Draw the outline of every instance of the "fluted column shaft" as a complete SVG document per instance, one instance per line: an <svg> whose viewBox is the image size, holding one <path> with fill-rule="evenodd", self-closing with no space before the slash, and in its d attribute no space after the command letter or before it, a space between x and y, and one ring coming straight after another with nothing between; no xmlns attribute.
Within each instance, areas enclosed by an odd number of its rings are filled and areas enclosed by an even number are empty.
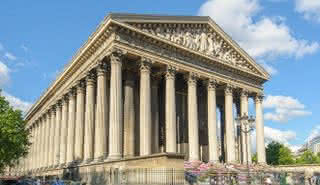
<svg viewBox="0 0 320 185"><path fill-rule="evenodd" d="M38 165L38 169L42 168L43 160L42 162L43 156L43 151L44 135L44 117L41 117L39 121L39 152L38 157L39 161L37 161Z"/></svg>
<svg viewBox="0 0 320 185"><path fill-rule="evenodd" d="M235 155L235 134L233 118L233 91L232 87L228 86L225 89L225 118L226 136L226 140L227 144L226 149L227 147L226 156L226 162L229 163L234 163L236 162Z"/></svg>
<svg viewBox="0 0 320 185"><path fill-rule="evenodd" d="M264 131L263 112L263 108L262 106L263 96L259 95L258 94L255 98L256 116L256 138L257 158L257 162L261 164L265 164L266 162L265 146L264 137Z"/></svg>
<svg viewBox="0 0 320 185"><path fill-rule="evenodd" d="M123 135L122 131L123 127L122 114L122 60L121 54L119 51L111 54L110 58L111 62L111 67L110 90L110 113L109 120L110 118L109 129L109 154L108 158L109 160L113 160L120 159L122 156L122 141Z"/></svg>
<svg viewBox="0 0 320 185"><path fill-rule="evenodd" d="M62 104L62 114L61 118L60 141L60 161L59 159L60 166L64 166L66 163L66 157L67 145L68 121L68 98L66 95L63 99Z"/></svg>
<svg viewBox="0 0 320 185"><path fill-rule="evenodd" d="M76 115L75 142L75 161L76 159L78 163L79 162L83 160L83 156L84 146L83 148L84 140L84 133L85 113L85 86L83 82L81 81L79 81L77 85L77 90L76 107Z"/></svg>
<svg viewBox="0 0 320 185"><path fill-rule="evenodd" d="M151 101L150 74L150 65L146 63L142 62L140 68L140 155L142 156L151 154Z"/></svg>
<svg viewBox="0 0 320 185"><path fill-rule="evenodd" d="M46 115L44 115L41 122L42 126L41 144L41 152L40 156L41 155L40 159L41 159L40 167L43 168L45 164L45 154L46 142L45 144L46 139L45 141L46 135L46 119L47 119Z"/></svg>
<svg viewBox="0 0 320 185"><path fill-rule="evenodd" d="M35 159L33 162L34 166L34 170L35 170L39 167L38 163L39 165L39 156L40 150L39 152L40 148L40 122L38 119L37 122L36 127L35 148L34 160Z"/></svg>
<svg viewBox="0 0 320 185"><path fill-rule="evenodd" d="M165 136L166 146L166 152L171 153L175 153L177 152L176 139L176 107L175 86L175 72L169 65L166 73L165 76L166 81L165 100L165 130L166 138Z"/></svg>
<svg viewBox="0 0 320 185"><path fill-rule="evenodd" d="M56 115L56 111L54 106L51 113L50 131L49 148L49 152L48 165L49 167L53 167L54 163L54 149L55 143L54 145L55 141L55 131Z"/></svg>
<svg viewBox="0 0 320 185"><path fill-rule="evenodd" d="M67 133L68 131L67 138L67 145L66 162L69 166L70 165L74 162L74 147L75 139L74 141L75 135L75 128L76 104L76 94L74 89L71 89L69 93L68 113L68 126Z"/></svg>
<svg viewBox="0 0 320 185"><path fill-rule="evenodd" d="M152 153L158 153L160 152L159 137L159 128L160 130L159 123L159 99L158 90L159 80L157 79L153 79L151 85L151 95L152 99L151 100L152 104L151 108L152 120Z"/></svg>
<svg viewBox="0 0 320 185"><path fill-rule="evenodd" d="M135 127L135 114L134 93L134 85L135 85L134 81L134 77L132 74L128 74L127 78L124 85L124 157L128 158L129 157L133 157L135 153L135 131L134 133Z"/></svg>
<svg viewBox="0 0 320 185"><path fill-rule="evenodd" d="M40 166L41 162L41 150L42 144L41 146L42 138L42 123L40 118L38 121L38 127L37 142L36 157L37 160L35 161L36 169L38 169L42 166Z"/></svg>
<svg viewBox="0 0 320 185"><path fill-rule="evenodd" d="M48 167L49 167L49 155L50 157L49 151L51 146L50 145L50 140L52 133L50 132L51 122L51 110L49 110L47 114L46 127L45 148L45 165L43 166Z"/></svg>
<svg viewBox="0 0 320 185"><path fill-rule="evenodd" d="M249 149L247 145L250 140L249 132L247 135L245 132L241 132L241 137L242 155L242 160L243 164L246 164L249 156L250 148ZM244 90L241 92L240 99L240 104L241 116L246 115L248 115L248 92ZM247 127L242 124L241 125L241 129L247 131L248 129L248 127ZM247 136L248 134L248 138Z"/></svg>
<svg viewBox="0 0 320 185"><path fill-rule="evenodd" d="M92 161L94 156L93 157L94 143L94 131L95 111L95 97L94 99L95 93L95 76L93 73L89 73L86 79L86 100L85 119L85 124L84 143L84 161L87 163Z"/></svg>
<svg viewBox="0 0 320 185"><path fill-rule="evenodd" d="M62 107L60 100L57 104L56 109L56 116L55 131L55 135L54 152L54 163L55 167L59 166L60 160L60 150L61 132L61 127Z"/></svg>
<svg viewBox="0 0 320 185"><path fill-rule="evenodd" d="M218 151L217 132L217 126L216 107L217 107L216 102L216 82L214 81L209 81L207 85L207 89L208 93L207 92L208 99L207 97L208 105L208 135L209 155L209 161L214 162L218 162L219 160Z"/></svg>
<svg viewBox="0 0 320 185"><path fill-rule="evenodd" d="M191 161L195 160L199 160L199 135L198 116L197 89L197 79L191 74L190 74L187 79L188 85L188 125L189 145L189 160Z"/></svg>
<svg viewBox="0 0 320 185"><path fill-rule="evenodd" d="M25 165L27 165L27 169L29 170L33 170L34 168L35 157L36 151L35 153L36 139L36 128L34 124L31 129L31 135L30 142L32 143L30 153L28 155L28 159L29 159L27 164Z"/></svg>
<svg viewBox="0 0 320 185"><path fill-rule="evenodd" d="M107 86L106 88L107 83L106 76L107 68L106 64L101 62L98 67L97 70L97 117L96 121L95 128L94 156L95 160L100 161L106 159L107 155L108 127L108 117L109 115L107 103L108 103L107 98Z"/></svg>

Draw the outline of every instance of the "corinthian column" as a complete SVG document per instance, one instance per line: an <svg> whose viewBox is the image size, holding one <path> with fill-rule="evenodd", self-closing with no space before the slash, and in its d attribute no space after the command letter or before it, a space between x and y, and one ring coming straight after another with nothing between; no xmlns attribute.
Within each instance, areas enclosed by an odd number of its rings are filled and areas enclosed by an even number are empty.
<svg viewBox="0 0 320 185"><path fill-rule="evenodd" d="M110 113L109 120L110 118L109 129L109 153L108 160L116 160L122 158L122 138L123 136L122 131L123 127L122 114L122 62L123 52L120 50L114 50L110 56L111 66L110 90Z"/></svg>
<svg viewBox="0 0 320 185"><path fill-rule="evenodd" d="M61 125L62 107L61 100L59 100L56 105L56 116L55 131L55 135L54 152L54 166L57 167L59 166L60 158L60 150L61 132Z"/></svg>
<svg viewBox="0 0 320 185"><path fill-rule="evenodd" d="M60 135L61 133L60 140L60 162L60 166L64 166L66 163L66 158L67 142L67 138L68 120L68 96L64 96L62 100L62 109L61 126L61 130Z"/></svg>
<svg viewBox="0 0 320 185"><path fill-rule="evenodd" d="M152 120L152 153L159 153L160 149L159 142L159 128L160 130L159 123L159 98L158 93L159 79L155 78L153 78L151 84L151 95L152 99L151 100L152 104L151 108Z"/></svg>
<svg viewBox="0 0 320 185"><path fill-rule="evenodd" d="M77 162L81 162L83 159L83 154L84 146L83 148L84 140L84 132L85 104L84 105L85 99L85 86L84 82L80 81L79 81L77 85L77 90L76 107L76 119L75 138L75 159Z"/></svg>
<svg viewBox="0 0 320 185"><path fill-rule="evenodd" d="M51 118L50 127L50 131L51 135L50 133L49 148L49 155L48 162L49 160L48 165L51 169L53 167L54 161L54 149L55 143L54 145L55 141L55 128L56 114L56 110L55 106L52 106Z"/></svg>
<svg viewBox="0 0 320 185"><path fill-rule="evenodd" d="M75 114L76 106L75 102L76 94L74 89L71 89L69 92L69 96L68 113L68 128L67 143L67 147L66 162L68 166L72 164L74 161L74 149L75 125Z"/></svg>
<svg viewBox="0 0 320 185"><path fill-rule="evenodd" d="M208 135L209 153L209 161L216 163L219 161L218 151L217 134L217 126L216 107L216 81L212 80L211 80L207 83L207 87L208 93L207 92L208 99L207 97L208 105Z"/></svg>
<svg viewBox="0 0 320 185"><path fill-rule="evenodd" d="M235 135L233 117L233 90L231 86L227 85L225 89L225 120L226 136L226 140L227 144L226 149L227 147L226 156L226 162L229 163L234 163L236 162L235 155Z"/></svg>
<svg viewBox="0 0 320 185"><path fill-rule="evenodd" d="M263 114L263 110L262 106L263 96L261 95L256 95L255 99L256 113L256 137L257 159L258 163L263 164L267 163L266 162L265 146L264 137L264 129Z"/></svg>
<svg viewBox="0 0 320 185"><path fill-rule="evenodd" d="M134 94L134 87L135 83L134 80L134 76L131 72L127 72L126 81L125 79L124 88L124 149L124 158L133 157L135 153L135 136L134 132L135 128L135 115Z"/></svg>
<svg viewBox="0 0 320 185"><path fill-rule="evenodd" d="M84 162L87 163L91 162L93 160L94 140L94 131L95 111L95 101L94 103L95 97L94 99L95 91L95 75L91 72L87 75L86 80L87 85L86 96L86 100L85 119L85 124L84 143Z"/></svg>
<svg viewBox="0 0 320 185"><path fill-rule="evenodd" d="M250 140L250 136L246 137L247 134L241 131L241 136L242 156L242 160L243 164L246 164L247 162L247 156L249 157L250 148L248 148L247 144ZM248 91L244 90L242 90L240 96L240 104L241 116L246 115L248 115ZM244 127L243 123L242 125L241 123L241 129L247 131L248 129L248 127Z"/></svg>
<svg viewBox="0 0 320 185"><path fill-rule="evenodd" d="M140 155L142 156L151 154L151 98L150 77L150 73L151 67L149 61L146 61L146 59L143 59L143 60L140 67Z"/></svg>
<svg viewBox="0 0 320 185"><path fill-rule="evenodd" d="M166 152L171 153L175 153L177 152L176 139L176 108L175 87L175 71L173 67L171 66L167 66L167 70L165 76L166 81L165 100L165 127L166 138L165 136L166 144Z"/></svg>
<svg viewBox="0 0 320 185"><path fill-rule="evenodd" d="M45 135L45 115L42 115L40 119L40 139L39 143L40 141L39 150L39 169L42 168L43 168L43 163L44 159L43 161L44 155L44 141L46 136Z"/></svg>
<svg viewBox="0 0 320 185"><path fill-rule="evenodd" d="M95 133L94 152L94 157L96 161L101 161L107 158L107 141L108 135L107 131L108 127L108 108L107 103L108 105L107 98L107 86L106 88L107 83L106 76L107 68L106 63L105 63L101 61L98 66L97 69L97 117L95 127Z"/></svg>
<svg viewBox="0 0 320 185"><path fill-rule="evenodd" d="M50 140L51 135L50 131L51 117L51 111L50 109L47 113L46 125L45 138L45 151L44 155L45 153L44 163L44 167L48 167L49 163L48 164L49 160L49 156Z"/></svg>
<svg viewBox="0 0 320 185"><path fill-rule="evenodd" d="M191 161L195 160L199 160L199 139L198 116L197 89L197 81L196 77L192 74L189 74L187 79L188 85L188 125L189 145L189 160Z"/></svg>

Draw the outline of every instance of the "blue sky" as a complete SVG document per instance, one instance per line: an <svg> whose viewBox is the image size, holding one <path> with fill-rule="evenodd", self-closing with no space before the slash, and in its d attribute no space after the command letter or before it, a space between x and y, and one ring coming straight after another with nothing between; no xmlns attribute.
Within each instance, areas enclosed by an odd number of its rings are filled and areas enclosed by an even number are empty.
<svg viewBox="0 0 320 185"><path fill-rule="evenodd" d="M63 67L108 13L113 12L147 13L177 15L209 15L252 56L268 70L272 76L271 81L265 84L265 131L267 141L272 139L283 142L294 149L309 139L320 134L320 103L319 99L320 59L320 1L308 0L216 0L207 1L203 0L184 1L180 0L172 1L163 0L159 1L140 0L134 1L86 1L80 0L58 1L28 1L9 0L1 2L0 11L0 87L7 98L15 107L25 110L38 98Z"/></svg>

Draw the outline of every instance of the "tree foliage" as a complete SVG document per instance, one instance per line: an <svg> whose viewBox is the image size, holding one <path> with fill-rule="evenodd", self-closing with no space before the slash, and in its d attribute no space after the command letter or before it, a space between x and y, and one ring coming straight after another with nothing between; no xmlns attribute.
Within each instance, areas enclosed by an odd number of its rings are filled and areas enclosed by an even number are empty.
<svg viewBox="0 0 320 185"><path fill-rule="evenodd" d="M296 159L296 163L299 164L315 164L320 163L320 154L319 152L316 156L311 150L306 150L301 156Z"/></svg>
<svg viewBox="0 0 320 185"><path fill-rule="evenodd" d="M26 129L26 124L23 118L22 111L14 109L9 103L1 94L1 89L0 92L0 173L7 167L11 167L17 164L19 160L27 154L30 144L28 140L29 133Z"/></svg>
<svg viewBox="0 0 320 185"><path fill-rule="evenodd" d="M283 144L273 141L267 145L266 152L266 156L267 164L272 165L281 165L294 164L295 162L291 150Z"/></svg>

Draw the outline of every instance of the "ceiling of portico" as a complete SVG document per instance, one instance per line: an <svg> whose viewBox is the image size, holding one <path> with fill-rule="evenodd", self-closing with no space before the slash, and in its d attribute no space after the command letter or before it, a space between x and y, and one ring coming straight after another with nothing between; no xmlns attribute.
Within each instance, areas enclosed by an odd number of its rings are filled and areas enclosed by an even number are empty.
<svg viewBox="0 0 320 185"><path fill-rule="evenodd" d="M162 40L168 41L177 44L186 49L197 52L202 55L212 58L212 62L219 62L233 67L239 70L253 74L265 80L263 81L269 80L270 76L263 67L258 64L229 36L209 17L193 16L162 16L148 15L126 14L110 14L110 19L139 30L147 34L150 34Z"/></svg>

